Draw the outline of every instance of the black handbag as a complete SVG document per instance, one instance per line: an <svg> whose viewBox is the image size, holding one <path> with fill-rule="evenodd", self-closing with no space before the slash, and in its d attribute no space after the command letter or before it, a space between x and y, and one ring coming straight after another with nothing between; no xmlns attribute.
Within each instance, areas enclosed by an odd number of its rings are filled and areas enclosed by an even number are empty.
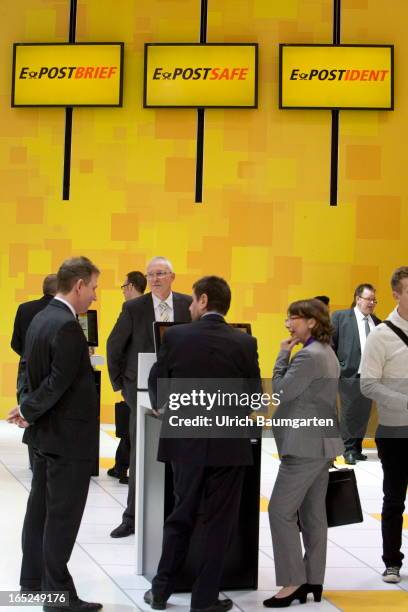
<svg viewBox="0 0 408 612"><path fill-rule="evenodd" d="M129 425L130 411L129 407L125 401L122 401L115 403L115 420L116 430L115 434L117 438L122 438L129 434Z"/></svg>
<svg viewBox="0 0 408 612"><path fill-rule="evenodd" d="M329 470L329 480L326 501L326 506L328 527L333 527L363 522L363 517L356 479L354 470L346 468Z"/></svg>

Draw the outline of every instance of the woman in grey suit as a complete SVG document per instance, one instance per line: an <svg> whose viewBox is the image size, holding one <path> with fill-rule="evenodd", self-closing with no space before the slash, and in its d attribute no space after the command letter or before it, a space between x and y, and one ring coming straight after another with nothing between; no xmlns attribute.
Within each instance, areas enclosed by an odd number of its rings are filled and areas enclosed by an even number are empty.
<svg viewBox="0 0 408 612"><path fill-rule="evenodd" d="M320 601L325 570L327 538L327 523L325 501L328 483L328 470L334 458L343 452L343 444L339 435L336 411L336 398L340 368L337 358L330 345L332 328L327 307L318 299L296 301L289 306L286 326L292 337L283 341L273 372L273 391L280 394L280 404L274 416L274 433L281 461L278 474L269 504L269 514L275 561L276 583L284 587L275 595L263 602L265 607L287 607L296 599L305 604L308 593L313 593L315 601ZM299 343L304 345L290 361L291 350ZM291 424L280 427L276 419L291 419ZM298 519L301 527L305 554L303 558L299 532Z"/></svg>

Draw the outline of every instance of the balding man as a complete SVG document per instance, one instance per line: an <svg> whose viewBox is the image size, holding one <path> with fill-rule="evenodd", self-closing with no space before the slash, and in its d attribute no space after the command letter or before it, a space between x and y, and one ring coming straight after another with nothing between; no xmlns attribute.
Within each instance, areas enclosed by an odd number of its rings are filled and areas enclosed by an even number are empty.
<svg viewBox="0 0 408 612"><path fill-rule="evenodd" d="M190 296L172 291L171 287L175 277L171 262L163 257L155 257L148 264L146 274L148 284L151 291L143 296L125 302L120 315L107 341L107 358L109 374L113 389L121 392L130 409L130 454L129 487L127 505L122 518L122 523L111 532L111 537L116 538L126 537L134 533L135 519L135 475L136 453L136 415L137 393L138 353L144 352L154 352L153 322L157 321L180 322L191 322L189 307L192 300Z"/></svg>

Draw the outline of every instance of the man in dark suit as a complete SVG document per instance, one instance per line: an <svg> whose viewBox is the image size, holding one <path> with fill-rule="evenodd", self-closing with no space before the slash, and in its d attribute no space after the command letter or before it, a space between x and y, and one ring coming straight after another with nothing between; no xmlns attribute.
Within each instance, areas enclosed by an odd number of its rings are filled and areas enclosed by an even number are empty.
<svg viewBox="0 0 408 612"><path fill-rule="evenodd" d="M361 460L366 460L367 456L362 453L362 443L368 424L371 408L371 401L362 395L360 389L360 364L366 338L372 329L381 322L373 313L377 302L375 296L375 289L370 283L363 283L356 288L352 305L350 309L335 311L332 316L332 323L334 328L333 347L338 357L341 369L339 388L339 392L341 404L340 419L341 431L345 447L344 456L346 463L352 465Z"/></svg>
<svg viewBox="0 0 408 612"><path fill-rule="evenodd" d="M122 392L123 397L130 408L130 453L129 486L127 505L122 518L122 523L111 532L111 536L115 538L125 537L134 533L135 519L135 478L136 456L136 415L137 393L138 358L139 352L154 352L154 346L153 325L154 321L187 322L191 320L189 309L192 297L180 293L172 292L171 287L175 277L170 261L163 257L156 257L149 262L147 269L147 279L151 292L137 298L125 302L120 315L107 341L107 360L110 379L114 390Z"/></svg>
<svg viewBox="0 0 408 612"><path fill-rule="evenodd" d="M22 358L24 351L26 334L29 326L35 315L46 307L55 295L57 290L57 279L56 274L50 274L44 278L43 285L43 296L39 299L30 301L20 304L17 310L14 323L13 333L11 341L11 348ZM20 358L17 379L17 401L20 401L21 390L23 381L23 364Z"/></svg>
<svg viewBox="0 0 408 612"><path fill-rule="evenodd" d="M31 445L34 451L33 476L22 535L23 555L20 580L22 591L56 591L69 593L69 607L44 606L44 610L65 610L69 612L88 612L100 609L102 604L85 602L78 598L74 584L67 567L79 528L86 501L97 444L97 413L98 399L86 339L75 315L87 311L95 296L99 271L87 257L67 259L57 272L57 294L47 307L35 316L27 332L25 352L26 368L26 381L22 394L22 403L10 412L8 420L25 428L23 441Z"/></svg>
<svg viewBox="0 0 408 612"><path fill-rule="evenodd" d="M130 446L129 423L129 408L125 402L121 402L115 405L115 414L116 436L118 436L118 430L122 432L115 456L115 463L112 468L107 470L107 474L112 477L117 478L121 484L128 484L129 480L127 474L130 463ZM121 287L125 301L137 298L144 294L147 283L146 277L141 271L131 271L126 276L125 282Z"/></svg>
<svg viewBox="0 0 408 612"><path fill-rule="evenodd" d="M163 422L158 454L158 461L171 462L174 476L175 506L164 525L162 555L150 590L145 593L144 599L154 609L163 609L174 588L176 578L183 565L200 506L204 513L203 521L206 526L205 543L199 571L192 589L191 611L213 612L229 610L232 606L232 600L218 601L219 590L226 549L238 516L245 466L253 463L250 440L245 437L213 437L197 437L200 432L194 431L195 438L165 437L167 429ZM177 384L177 379L211 379L222 387L223 383L216 379L236 379L238 387L244 378L249 390L260 391L260 379L256 339L229 326L223 319L229 308L231 296L228 284L220 277L210 276L197 281L193 287L193 300L190 307L193 323L173 327L166 331L156 364L152 370L149 380L149 390L154 397L158 379ZM201 413L209 414L204 408Z"/></svg>

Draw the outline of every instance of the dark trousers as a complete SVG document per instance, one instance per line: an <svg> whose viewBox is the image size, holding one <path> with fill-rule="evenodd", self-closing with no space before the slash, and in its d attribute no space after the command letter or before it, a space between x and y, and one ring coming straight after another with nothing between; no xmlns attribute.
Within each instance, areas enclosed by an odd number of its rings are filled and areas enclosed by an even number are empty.
<svg viewBox="0 0 408 612"><path fill-rule="evenodd" d="M404 556L401 551L403 516L408 483L408 438L376 438L377 448L383 471L383 494L384 492L381 523L383 544L383 554L382 558L386 567L401 567Z"/></svg>
<svg viewBox="0 0 408 612"><path fill-rule="evenodd" d="M339 383L339 393L341 402L340 419L340 428L345 447L345 453L351 452L358 455L362 450L362 442L366 432L371 410L372 401L361 394L360 387L360 377L354 378L340 378Z"/></svg>
<svg viewBox="0 0 408 612"><path fill-rule="evenodd" d="M117 473L121 476L126 476L130 463L130 437L129 433L121 438L117 448L115 456L115 468Z"/></svg>
<svg viewBox="0 0 408 612"><path fill-rule="evenodd" d="M75 587L67 567L80 525L87 497L93 461L73 461L61 456L46 454L34 449L33 476L22 533L22 544L23 556L21 569L20 584L25 588L59 591L68 591L72 600L77 598Z"/></svg>
<svg viewBox="0 0 408 612"><path fill-rule="evenodd" d="M172 462L174 478L175 507L166 520L163 529L163 549L157 572L152 582L153 593L167 600L174 590L176 578L182 568L188 551L190 539L199 514L205 526L204 544L198 574L192 587L191 608L206 608L217 602L224 563L225 553L238 517L241 493L245 471L245 467L208 467L183 463Z"/></svg>
<svg viewBox="0 0 408 612"><path fill-rule="evenodd" d="M129 406L130 410L129 421L129 433L130 453L128 495L127 502L127 506L123 514L122 521L128 524L134 526L135 522L135 501L136 479L136 439L137 417L137 383L130 383L123 389L123 394L126 402Z"/></svg>

